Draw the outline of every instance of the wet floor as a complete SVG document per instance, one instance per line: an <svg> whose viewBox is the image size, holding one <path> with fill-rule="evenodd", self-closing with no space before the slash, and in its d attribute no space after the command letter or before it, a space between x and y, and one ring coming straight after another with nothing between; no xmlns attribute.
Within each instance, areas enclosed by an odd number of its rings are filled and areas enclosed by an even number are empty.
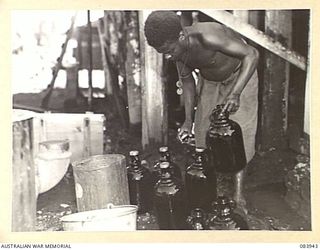
<svg viewBox="0 0 320 250"><path fill-rule="evenodd" d="M288 171L295 166L295 162L296 154L288 150L281 150L271 149L266 152L257 152L254 158L250 163L247 169L245 181L244 182L248 213L246 217L251 230L311 230L310 211L306 211L304 216L299 215L289 206L285 200L286 191L285 182L285 177ZM68 172L58 185L47 192L39 195L37 205L37 216L36 231L55 231L62 230L62 225L59 219L63 216L77 211L73 178L71 167ZM141 158L147 160L151 166L158 157L158 145L150 147L145 150L141 150L140 135L128 133L120 129L121 125L115 114L105 111L106 104L102 102L96 106L95 113L104 113L107 118L107 125L105 139L106 143L105 148L105 153L119 153L128 156L128 151L137 149L141 151ZM190 153L187 147L181 145L176 139L176 131L171 129L168 136L169 140L168 145L171 150L173 160L180 165L183 175L187 164L190 160ZM21 94L14 97L15 102L32 106L39 107L41 102L41 94ZM138 217L138 229L157 229L156 220L153 215L147 215ZM219 187L228 196L232 196L232 178L225 176ZM60 112L65 112L61 106L61 91L55 90L52 99L51 105L56 109L61 109ZM84 112L81 107L77 107L76 112Z"/></svg>
<svg viewBox="0 0 320 250"><path fill-rule="evenodd" d="M249 225L250 230L288 230L293 231L300 230L302 231L311 229L310 222L298 214L285 202L286 188L283 182L268 183L260 185L257 182L255 186L251 181L250 185L246 184L245 195L247 203L248 214L239 213L245 217ZM72 168L70 167L67 174L57 186L45 193L39 195L37 205L37 231L58 231L62 230L62 224L59 219L65 215L77 212L73 177L72 172ZM138 229L157 230L158 228L155 216L152 213L143 215L138 217ZM227 177L222 179L225 193L229 195L233 192L227 189L232 189L232 178ZM246 180L250 180L249 175Z"/></svg>

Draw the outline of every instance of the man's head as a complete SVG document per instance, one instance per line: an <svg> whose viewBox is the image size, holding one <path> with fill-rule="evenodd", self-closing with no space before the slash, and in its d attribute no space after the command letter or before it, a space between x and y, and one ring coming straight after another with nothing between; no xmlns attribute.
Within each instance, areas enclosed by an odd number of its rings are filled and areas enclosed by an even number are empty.
<svg viewBox="0 0 320 250"><path fill-rule="evenodd" d="M179 18L174 11L153 11L148 17L145 23L144 29L146 38L149 45L157 49L158 49L167 43L170 42L170 43L178 41L179 34L182 30L182 27Z"/></svg>

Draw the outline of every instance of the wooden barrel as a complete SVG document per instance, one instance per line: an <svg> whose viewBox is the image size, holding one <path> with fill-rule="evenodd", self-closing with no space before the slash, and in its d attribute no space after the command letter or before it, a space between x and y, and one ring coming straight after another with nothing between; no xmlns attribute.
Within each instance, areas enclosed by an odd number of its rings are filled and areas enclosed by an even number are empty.
<svg viewBox="0 0 320 250"><path fill-rule="evenodd" d="M125 156L118 154L108 154L106 155L96 155L77 162L72 163L75 182L76 198L78 212L81 212L91 210L107 208L108 204L112 203L114 205L130 205L129 197L128 182L127 177Z"/></svg>
<svg viewBox="0 0 320 250"><path fill-rule="evenodd" d="M13 135L13 162L12 166L13 170L12 183L12 231L35 231L36 213L36 197L35 174L35 169L33 159L33 151L32 139L33 135L32 130L32 118L35 113L29 111L19 110L13 110L13 121L12 125Z"/></svg>

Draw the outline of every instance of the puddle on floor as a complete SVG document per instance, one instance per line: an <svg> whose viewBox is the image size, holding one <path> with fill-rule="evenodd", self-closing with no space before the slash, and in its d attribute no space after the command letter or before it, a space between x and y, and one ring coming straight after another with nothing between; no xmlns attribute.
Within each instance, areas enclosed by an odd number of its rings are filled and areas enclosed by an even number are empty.
<svg viewBox="0 0 320 250"><path fill-rule="evenodd" d="M249 220L250 215L266 223L266 226L269 227L269 230L305 230L307 231L312 229L310 223L300 216L292 209L289 206L284 199L286 190L283 183L273 183L266 185L260 186L246 190L247 204L249 211Z"/></svg>

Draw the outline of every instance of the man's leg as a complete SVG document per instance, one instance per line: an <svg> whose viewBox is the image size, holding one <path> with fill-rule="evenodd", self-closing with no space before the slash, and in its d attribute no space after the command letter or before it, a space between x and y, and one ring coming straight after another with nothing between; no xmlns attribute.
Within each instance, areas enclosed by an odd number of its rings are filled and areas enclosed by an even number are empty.
<svg viewBox="0 0 320 250"><path fill-rule="evenodd" d="M240 103L240 108L235 114L230 116L230 118L239 123L242 129L244 144L246 155L247 162L250 162L253 157L255 153L255 138L257 126L258 99L258 79L256 71L249 81L243 92L241 96ZM247 212L246 207L245 209L246 203L245 198L243 194L243 186L245 174L245 169L235 174L234 179L234 199L237 203L239 208L246 212Z"/></svg>
<svg viewBox="0 0 320 250"><path fill-rule="evenodd" d="M195 114L195 127L194 127L196 147L201 147L206 148L206 135L210 125L210 116L213 110L218 103L219 95L219 85L216 83L207 81L200 76L198 84L200 85L201 93L197 93L199 94L196 113Z"/></svg>
<svg viewBox="0 0 320 250"><path fill-rule="evenodd" d="M233 198L235 201L238 207L243 210L243 212L247 213L246 205L246 201L245 198L243 194L243 184L245 172L245 170L242 170L235 174L234 179L234 183L235 189Z"/></svg>

